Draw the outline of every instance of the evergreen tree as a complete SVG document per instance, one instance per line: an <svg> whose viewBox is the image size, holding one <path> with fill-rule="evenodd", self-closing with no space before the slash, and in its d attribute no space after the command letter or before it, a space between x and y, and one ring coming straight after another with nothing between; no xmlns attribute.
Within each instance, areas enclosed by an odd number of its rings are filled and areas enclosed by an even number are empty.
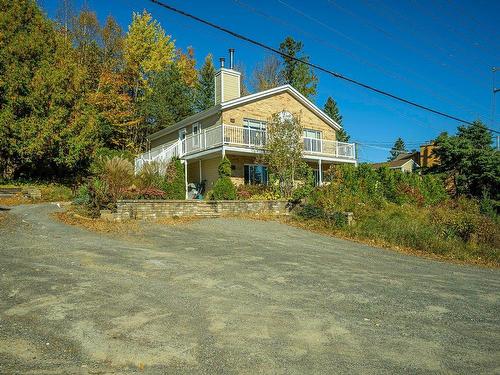
<svg viewBox="0 0 500 375"><path fill-rule="evenodd" d="M306 65L289 57L283 57L284 62L282 72L283 81L291 85L306 97L310 98L317 94L316 93L317 84L318 80L313 71ZM285 54L299 59L308 63L310 57L303 55L303 43L299 41L295 41L292 37L288 36L280 45L279 50Z"/></svg>
<svg viewBox="0 0 500 375"><path fill-rule="evenodd" d="M211 107L215 105L215 75L216 73L211 54L206 56L205 61L202 67L199 72L199 80L198 84L196 88L196 106L197 110L202 111Z"/></svg>
<svg viewBox="0 0 500 375"><path fill-rule="evenodd" d="M193 89L186 85L181 71L177 64L172 64L163 71L154 75L151 80L151 86L141 106L142 115L146 120L146 127L145 132L149 134L171 125L193 114L193 104L192 99L193 93Z"/></svg>
<svg viewBox="0 0 500 375"><path fill-rule="evenodd" d="M396 159L399 155L403 153L408 152L406 148L405 144L402 138L398 137L394 144L395 145L391 148L390 155L388 158L388 161L392 161Z"/></svg>
<svg viewBox="0 0 500 375"><path fill-rule="evenodd" d="M451 136L445 133L441 134L436 140L436 147L433 152L439 159L438 171L447 173L454 178L458 194L463 194L479 198L486 196L498 200L500 199L500 153L492 147L492 138L491 134L484 124L479 121L475 121L472 125L466 126L459 126L457 135Z"/></svg>
<svg viewBox="0 0 500 375"><path fill-rule="evenodd" d="M338 124L341 126L343 126L343 118L338 108L336 101L329 96L324 106L324 112ZM350 137L347 133L343 127L342 128L341 130L337 131L336 135L337 141L342 142L349 142Z"/></svg>

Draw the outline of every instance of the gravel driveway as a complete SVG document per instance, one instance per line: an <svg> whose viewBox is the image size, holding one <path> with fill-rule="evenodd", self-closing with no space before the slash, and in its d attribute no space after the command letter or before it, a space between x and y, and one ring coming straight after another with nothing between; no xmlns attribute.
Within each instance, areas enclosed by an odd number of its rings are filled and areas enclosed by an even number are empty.
<svg viewBox="0 0 500 375"><path fill-rule="evenodd" d="M100 234L57 222L48 215L58 209L55 205L16 206L0 224L0 373L83 373L251 374L414 373L500 373L500 271L444 263L413 257L324 236L276 223L234 219L206 219L179 226L141 225L143 233L124 236Z"/></svg>

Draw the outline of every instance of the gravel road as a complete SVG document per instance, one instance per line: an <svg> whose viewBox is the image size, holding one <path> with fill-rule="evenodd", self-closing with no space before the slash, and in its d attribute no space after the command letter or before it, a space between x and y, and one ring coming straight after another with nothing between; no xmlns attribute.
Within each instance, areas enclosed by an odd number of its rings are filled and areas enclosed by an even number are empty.
<svg viewBox="0 0 500 375"><path fill-rule="evenodd" d="M140 224L139 231L122 234L101 234L58 222L49 214L60 209L52 204L13 207L0 222L0 373L63 374L137 373L156 374L353 374L500 373L500 271L445 263L405 255L328 237L277 223L235 219L207 219L175 226Z"/></svg>

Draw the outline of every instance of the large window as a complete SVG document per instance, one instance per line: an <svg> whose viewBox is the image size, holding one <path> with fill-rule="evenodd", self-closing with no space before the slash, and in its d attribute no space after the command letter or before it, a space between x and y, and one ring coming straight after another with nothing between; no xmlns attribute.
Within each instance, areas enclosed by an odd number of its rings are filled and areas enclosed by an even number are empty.
<svg viewBox="0 0 500 375"><path fill-rule="evenodd" d="M265 135L266 123L263 121L251 119L244 119L243 122L244 131L243 132L243 143L245 144L257 146L263 146L265 143Z"/></svg>
<svg viewBox="0 0 500 375"><path fill-rule="evenodd" d="M316 152L321 152L321 131L309 129L304 129L303 131L304 143L304 149L305 151Z"/></svg>
<svg viewBox="0 0 500 375"><path fill-rule="evenodd" d="M254 164L248 164L244 166L244 178L245 184L267 184L268 180L268 170L266 166Z"/></svg>

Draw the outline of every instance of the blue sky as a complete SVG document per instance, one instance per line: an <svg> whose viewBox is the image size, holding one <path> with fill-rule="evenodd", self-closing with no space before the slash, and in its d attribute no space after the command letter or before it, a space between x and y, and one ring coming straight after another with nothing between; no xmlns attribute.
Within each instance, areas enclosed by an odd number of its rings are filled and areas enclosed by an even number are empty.
<svg viewBox="0 0 500 375"><path fill-rule="evenodd" d="M368 0L318 0L305 2L296 0L268 0L174 1L164 0L169 4L267 44L277 46L288 34L304 42L305 52L313 62L345 75L425 105L434 107L467 120L480 119L491 127L499 130L498 120L492 124L492 66L500 66L500 2L493 0L466 1L462 0L412 0L390 1ZM319 83L315 103L322 108L327 97L332 96L338 103L344 119L344 126L353 140L360 143L360 161L384 161L395 139L400 135L410 148L417 148L420 143L433 138L443 131L454 132L458 122L436 116L380 96L318 71ZM125 31L131 20L132 12L147 9L181 48L193 46L199 65L207 54L212 53L216 62L220 56L227 57L227 48L236 48L236 62L244 66L247 77L251 77L254 66L266 57L267 52L256 47L173 13L146 0L85 0L103 22L108 15L113 15ZM55 17L58 0L38 0L50 17ZM75 8L81 7L83 1L75 0ZM500 88L500 71L496 76Z"/></svg>

